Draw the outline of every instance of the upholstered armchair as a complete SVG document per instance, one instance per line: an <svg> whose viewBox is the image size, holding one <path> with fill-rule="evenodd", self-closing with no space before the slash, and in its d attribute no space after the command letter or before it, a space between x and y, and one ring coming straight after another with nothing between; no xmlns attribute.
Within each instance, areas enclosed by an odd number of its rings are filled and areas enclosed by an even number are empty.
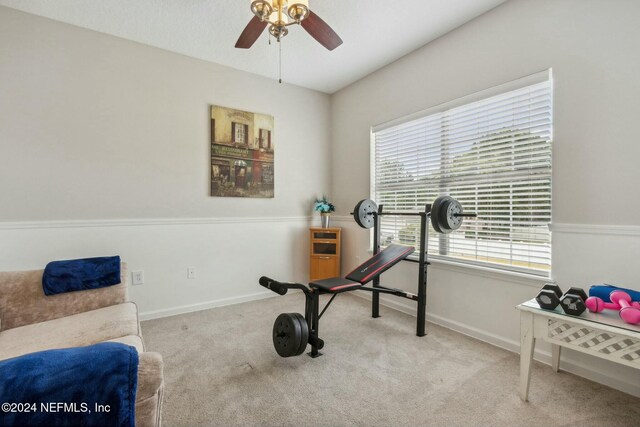
<svg viewBox="0 0 640 427"><path fill-rule="evenodd" d="M119 342L135 347L139 354L138 381L136 400L136 426L160 426L163 388L163 360L159 353L145 351L139 323L137 306L132 302L128 302L128 277L126 263L121 266L121 284L97 289L45 296L42 286L43 270L11 272L0 272L0 360L7 359L42 350L85 346L105 341Z"/></svg>

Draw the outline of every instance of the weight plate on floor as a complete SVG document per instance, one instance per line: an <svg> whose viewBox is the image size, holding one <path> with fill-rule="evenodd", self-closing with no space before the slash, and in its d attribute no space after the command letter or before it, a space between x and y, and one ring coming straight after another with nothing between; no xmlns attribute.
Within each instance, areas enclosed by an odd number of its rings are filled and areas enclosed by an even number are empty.
<svg viewBox="0 0 640 427"><path fill-rule="evenodd" d="M301 355L306 349L308 343L309 335L308 325L303 315L299 313L293 313L300 325L301 329L301 336L300 345L298 349L294 355Z"/></svg>
<svg viewBox="0 0 640 427"><path fill-rule="evenodd" d="M363 228L369 229L373 227L375 223L375 217L374 213L378 210L377 204L373 201L368 199L364 199L357 203L354 209L353 214L355 220L358 225Z"/></svg>
<svg viewBox="0 0 640 427"><path fill-rule="evenodd" d="M273 343L277 353L282 357L289 357L295 355L301 344L302 338L302 330L299 322L296 316L297 313L283 313L279 315L274 323L273 330Z"/></svg>

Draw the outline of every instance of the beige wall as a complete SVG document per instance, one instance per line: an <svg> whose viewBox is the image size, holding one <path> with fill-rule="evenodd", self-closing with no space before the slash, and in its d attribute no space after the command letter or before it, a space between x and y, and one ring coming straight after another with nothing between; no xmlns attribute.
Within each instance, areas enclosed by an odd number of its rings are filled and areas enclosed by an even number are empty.
<svg viewBox="0 0 640 427"><path fill-rule="evenodd" d="M261 77L106 35L0 7L0 196L0 221L71 219L299 216L311 214L311 203L315 195L328 191L330 99L327 95ZM275 199L209 198L210 104L271 115L275 117Z"/></svg>
<svg viewBox="0 0 640 427"><path fill-rule="evenodd" d="M326 95L140 44L0 7L0 271L42 268L50 260L120 254L132 270L144 270L146 283L132 288L130 294L147 318L274 295L258 285L257 280L263 274L287 280L306 280L307 274L306 240L313 199L329 190L329 156L330 98ZM210 198L210 104L275 116L275 199ZM187 279L187 266L196 268L196 279Z"/></svg>
<svg viewBox="0 0 640 427"><path fill-rule="evenodd" d="M512 0L335 94L332 98L333 134L332 187L341 213L346 213L357 201L369 195L369 130L371 126L552 67L555 80L554 113L554 143L553 220L559 222L640 225L640 198L634 197L640 178L640 149L635 124L640 116L640 80L637 75L640 68L640 2L633 0Z"/></svg>
<svg viewBox="0 0 640 427"><path fill-rule="evenodd" d="M640 25L640 2L632 0L512 0L344 89L332 96L332 195L341 214L347 214L357 201L370 195L370 128L375 125L552 67L554 78L553 222L558 224L553 234L553 275L562 288L607 282L640 289L640 280L634 261L640 247L640 198L636 197L640 176L640 144L635 127L640 115ZM535 296L542 281L460 267L434 263L429 272L428 309L431 320L515 351L519 349L519 320L515 305ZM568 351L564 357L565 368L640 396L640 373L604 362L600 363ZM368 256L369 233L352 225L353 221L346 217L340 222L344 227L343 263L346 271ZM417 273L415 265L403 263L382 279L391 285L415 292ZM413 305L397 299L385 299L390 304L413 311ZM539 357L549 360L544 351Z"/></svg>

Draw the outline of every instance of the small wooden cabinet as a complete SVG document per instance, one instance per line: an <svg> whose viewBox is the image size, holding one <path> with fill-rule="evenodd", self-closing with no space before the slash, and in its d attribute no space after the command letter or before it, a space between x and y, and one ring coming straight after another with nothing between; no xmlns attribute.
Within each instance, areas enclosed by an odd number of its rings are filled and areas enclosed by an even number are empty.
<svg viewBox="0 0 640 427"><path fill-rule="evenodd" d="M318 280L340 276L341 268L340 258L341 254L341 228L310 228L310 281Z"/></svg>

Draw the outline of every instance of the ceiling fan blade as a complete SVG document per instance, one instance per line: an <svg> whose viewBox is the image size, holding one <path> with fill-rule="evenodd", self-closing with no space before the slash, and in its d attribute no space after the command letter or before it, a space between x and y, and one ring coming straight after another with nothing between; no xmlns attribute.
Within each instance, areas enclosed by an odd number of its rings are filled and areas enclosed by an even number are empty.
<svg viewBox="0 0 640 427"><path fill-rule="evenodd" d="M309 11L309 15L301 21L301 26L317 41L329 50L333 50L343 43L342 39L338 35L330 26L317 15L313 11Z"/></svg>
<svg viewBox="0 0 640 427"><path fill-rule="evenodd" d="M240 48L247 49L251 47L259 37L269 23L266 21L262 21L256 16L254 16L247 25L241 34L236 43L235 47Z"/></svg>

